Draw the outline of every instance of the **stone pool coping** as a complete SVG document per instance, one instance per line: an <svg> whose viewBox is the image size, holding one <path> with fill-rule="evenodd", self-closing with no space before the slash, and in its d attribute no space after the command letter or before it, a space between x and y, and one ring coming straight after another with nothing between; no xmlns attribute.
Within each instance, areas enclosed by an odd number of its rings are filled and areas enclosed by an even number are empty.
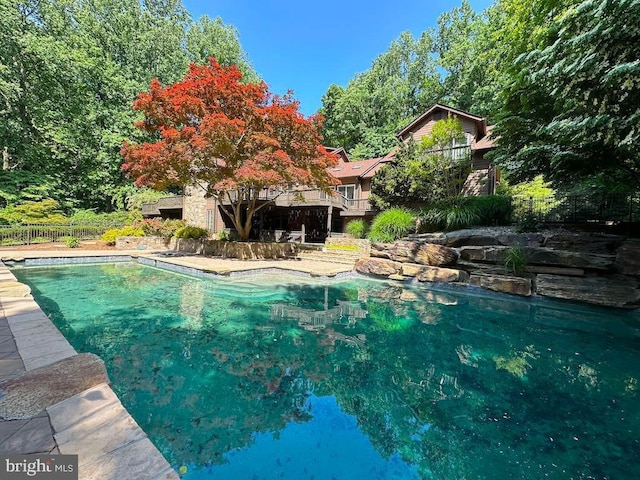
<svg viewBox="0 0 640 480"><path fill-rule="evenodd" d="M4 263L0 263L0 387L3 391L3 409L13 413L0 420L0 454L76 454L79 461L79 479L95 480L138 479L178 479L179 477L122 405L113 391L101 376L96 377L96 385L56 403L46 403L47 386L42 385L40 389L29 385L35 375L46 375L50 371L60 373L60 365L69 360L81 357L52 323L31 296L29 288L17 282L13 274ZM37 414L27 408L35 403L39 406Z"/></svg>
<svg viewBox="0 0 640 480"><path fill-rule="evenodd" d="M348 264L335 263L301 259L249 260L227 259L197 255L180 254L173 251L147 251L129 250L115 251L111 250L95 251L88 250L70 251L38 251L0 250L0 259L4 262L19 262L27 265L46 264L82 263L94 261L108 262L113 261L124 261L140 259L152 260L160 266L170 266L191 268L206 273L211 273L217 275L232 275L271 272L285 272L306 275L312 277L335 277L352 272L355 262ZM151 264L144 261L140 263Z"/></svg>
<svg viewBox="0 0 640 480"><path fill-rule="evenodd" d="M25 384L32 374L55 368L66 359L77 358L78 354L42 311L31 295L28 286L19 283L4 262L14 262L27 265L45 265L136 261L140 263L198 276L231 276L264 273L282 273L314 277L331 278L350 275L354 266L309 260L239 260L214 258L157 251L36 251L2 250L0 256L0 386ZM122 405L108 383L101 383L46 408L33 416L0 421L0 453L12 453L79 454L79 479L178 479L179 475L175 472Z"/></svg>

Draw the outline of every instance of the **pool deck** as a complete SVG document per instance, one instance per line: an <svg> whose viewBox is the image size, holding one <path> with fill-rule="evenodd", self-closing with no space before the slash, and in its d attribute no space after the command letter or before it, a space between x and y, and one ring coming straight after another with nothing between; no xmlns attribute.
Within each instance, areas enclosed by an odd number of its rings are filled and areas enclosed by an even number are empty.
<svg viewBox="0 0 640 480"><path fill-rule="evenodd" d="M307 260L242 260L214 258L157 251L71 250L47 251L1 250L0 265L0 454L78 454L80 479L120 480L135 479L179 479L178 475L151 442L122 405L112 390L102 361L94 355L77 353L42 311L30 294L29 287L18 282L4 262L12 261L25 262L56 258L56 262L112 258L116 261L133 258L221 275L230 275L264 271L303 274L314 277L332 277L352 271L353 265Z"/></svg>

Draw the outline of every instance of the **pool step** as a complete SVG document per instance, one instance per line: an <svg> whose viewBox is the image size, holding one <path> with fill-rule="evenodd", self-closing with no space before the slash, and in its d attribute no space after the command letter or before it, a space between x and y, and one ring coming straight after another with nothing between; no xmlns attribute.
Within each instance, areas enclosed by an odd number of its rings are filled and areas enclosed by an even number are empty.
<svg viewBox="0 0 640 480"><path fill-rule="evenodd" d="M334 250L330 251L310 250L302 250L297 254L297 258L301 260L310 260L331 263L347 264L352 265L362 256L359 252L345 251Z"/></svg>

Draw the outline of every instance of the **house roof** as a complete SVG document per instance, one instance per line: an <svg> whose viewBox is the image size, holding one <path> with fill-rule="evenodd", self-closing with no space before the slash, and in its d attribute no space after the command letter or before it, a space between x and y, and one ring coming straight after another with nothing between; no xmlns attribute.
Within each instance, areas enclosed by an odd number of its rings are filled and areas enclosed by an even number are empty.
<svg viewBox="0 0 640 480"><path fill-rule="evenodd" d="M373 176L377 170L376 168L382 159L380 158L375 158L371 159L359 161L340 162L337 166L329 169L329 173L336 178L340 179L356 177L363 178L369 178Z"/></svg>
<svg viewBox="0 0 640 480"><path fill-rule="evenodd" d="M429 116L437 110L444 110L460 116L466 117L480 124L482 128L480 129L483 135L486 128L486 122L484 118L478 116L462 110L447 106L447 105L437 103L415 119L404 128L397 133L396 136L401 139L413 130L420 124L427 120Z"/></svg>
<svg viewBox="0 0 640 480"><path fill-rule="evenodd" d="M323 147L330 153L332 153L339 156L342 160L346 162L350 162L350 160L345 149L342 147L334 148L336 147Z"/></svg>
<svg viewBox="0 0 640 480"><path fill-rule="evenodd" d="M486 135L476 142L472 147L473 150L486 150L494 148L496 139L492 137L492 132L495 126L491 125L486 127Z"/></svg>

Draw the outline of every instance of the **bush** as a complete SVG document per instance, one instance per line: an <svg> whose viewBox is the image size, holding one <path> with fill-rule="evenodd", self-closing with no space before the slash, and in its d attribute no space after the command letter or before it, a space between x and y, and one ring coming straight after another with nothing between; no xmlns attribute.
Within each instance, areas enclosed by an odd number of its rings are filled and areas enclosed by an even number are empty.
<svg viewBox="0 0 640 480"><path fill-rule="evenodd" d="M368 227L366 223L363 219L356 219L358 220L353 220L346 224L346 233L357 239L361 239L366 237L367 233Z"/></svg>
<svg viewBox="0 0 640 480"><path fill-rule="evenodd" d="M135 222L134 226L142 229L146 236L159 236L168 239L172 237L176 234L177 230L187 225L185 222L181 220L152 218L153 219L146 219Z"/></svg>
<svg viewBox="0 0 640 480"><path fill-rule="evenodd" d="M535 232L539 230L540 226L540 218L536 214L529 212L525 212L520 218L516 226L516 230L518 233Z"/></svg>
<svg viewBox="0 0 640 480"><path fill-rule="evenodd" d="M80 246L80 240L76 237L70 236L66 236L68 237L61 237L60 240L63 241L68 248L76 248Z"/></svg>
<svg viewBox="0 0 640 480"><path fill-rule="evenodd" d="M176 238L189 239L196 239L205 238L209 236L209 230L199 227L186 225L178 229L175 234Z"/></svg>
<svg viewBox="0 0 640 480"><path fill-rule="evenodd" d="M107 231L101 236L101 240L105 242L108 245L115 245L117 237L130 236L135 236L140 237L144 236L144 232L141 228L132 226L125 226L121 228L111 229Z"/></svg>
<svg viewBox="0 0 640 480"><path fill-rule="evenodd" d="M123 211L118 211L107 213L97 213L93 210L89 209L76 209L69 219L69 222L74 224L93 225L103 225L107 224L120 225L124 225L132 222L131 217L131 212Z"/></svg>
<svg viewBox="0 0 640 480"><path fill-rule="evenodd" d="M472 207L476 209L479 217L476 224L486 226L503 225L511 224L514 206L511 197L507 195L491 195L487 196L464 197L464 205Z"/></svg>
<svg viewBox="0 0 640 480"><path fill-rule="evenodd" d="M68 218L66 218L60 209L60 205L54 200L46 199L41 201L28 201L16 206L8 206L0 211L0 215L4 220L5 223L16 224L26 224L30 223L45 224L64 224L68 223Z"/></svg>
<svg viewBox="0 0 640 480"><path fill-rule="evenodd" d="M477 196L459 197L439 202L422 210L419 216L418 229L419 233L438 230L453 230L467 228L480 225L486 226L497 225L505 225L510 223L513 211L512 199L505 195L492 195L490 196Z"/></svg>
<svg viewBox="0 0 640 480"><path fill-rule="evenodd" d="M508 249L504 263L505 267L509 270L516 275L520 275L526 270L527 262L526 254L518 244L514 244Z"/></svg>
<svg viewBox="0 0 640 480"><path fill-rule="evenodd" d="M415 231L416 217L414 213L404 209L391 209L377 215L373 221L371 227L369 234L370 241L389 243L401 238Z"/></svg>

